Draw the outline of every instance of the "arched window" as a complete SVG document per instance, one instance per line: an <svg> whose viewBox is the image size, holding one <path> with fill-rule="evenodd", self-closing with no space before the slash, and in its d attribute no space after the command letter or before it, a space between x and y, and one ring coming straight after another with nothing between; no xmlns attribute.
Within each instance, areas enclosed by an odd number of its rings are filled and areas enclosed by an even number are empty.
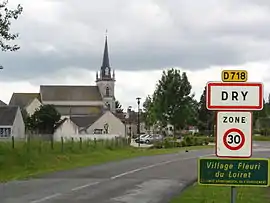
<svg viewBox="0 0 270 203"><path fill-rule="evenodd" d="M109 87L106 87L106 96L110 96L110 92Z"/></svg>

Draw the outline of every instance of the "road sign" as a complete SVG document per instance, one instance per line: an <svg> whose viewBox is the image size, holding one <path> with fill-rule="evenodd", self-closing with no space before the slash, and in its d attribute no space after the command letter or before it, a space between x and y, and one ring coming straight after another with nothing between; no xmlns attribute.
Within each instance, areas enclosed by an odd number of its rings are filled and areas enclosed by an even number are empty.
<svg viewBox="0 0 270 203"><path fill-rule="evenodd" d="M247 157L245 158L251 157L252 153L252 113L244 111L240 112L232 111L221 111L217 112L216 135L216 156L221 157L235 157L242 158Z"/></svg>
<svg viewBox="0 0 270 203"><path fill-rule="evenodd" d="M207 85L206 99L206 103L207 109L212 110L261 110L263 107L263 87L262 83L239 83L233 82L229 83L217 82L208 82Z"/></svg>
<svg viewBox="0 0 270 203"><path fill-rule="evenodd" d="M259 158L243 159L232 159L202 158L198 160L198 184L203 185L229 186L248 186L265 187L269 187L269 175L268 173L270 164L268 159Z"/></svg>
<svg viewBox="0 0 270 203"><path fill-rule="evenodd" d="M223 70L221 76L222 74L222 81L225 82L246 82L248 78L248 72L245 70Z"/></svg>

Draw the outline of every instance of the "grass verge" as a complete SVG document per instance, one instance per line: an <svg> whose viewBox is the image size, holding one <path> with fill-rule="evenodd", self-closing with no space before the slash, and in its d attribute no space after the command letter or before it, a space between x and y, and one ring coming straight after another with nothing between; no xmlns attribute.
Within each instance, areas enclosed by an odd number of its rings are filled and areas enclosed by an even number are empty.
<svg viewBox="0 0 270 203"><path fill-rule="evenodd" d="M270 136L260 136L257 135L253 136L253 141L270 141Z"/></svg>
<svg viewBox="0 0 270 203"><path fill-rule="evenodd" d="M78 167L95 165L111 161L115 161L134 157L173 153L187 149L199 149L208 148L212 146L198 146L178 148L158 149L152 149L134 148L119 142L107 142L87 143L89 142L78 143L74 142L70 143L65 143L64 146L59 143L54 143L52 148L51 143L39 142L31 142L30 144L20 143L15 143L15 147L13 149L8 141L7 143L0 143L0 182L4 182L6 181L25 178L43 174L50 172L68 169L72 169Z"/></svg>
<svg viewBox="0 0 270 203"><path fill-rule="evenodd" d="M186 190L179 196L172 199L171 203L226 203L230 202L230 187L210 186L200 186L196 184L192 186ZM237 189L237 203L270 203L270 188L266 188L244 187L240 187L238 188Z"/></svg>

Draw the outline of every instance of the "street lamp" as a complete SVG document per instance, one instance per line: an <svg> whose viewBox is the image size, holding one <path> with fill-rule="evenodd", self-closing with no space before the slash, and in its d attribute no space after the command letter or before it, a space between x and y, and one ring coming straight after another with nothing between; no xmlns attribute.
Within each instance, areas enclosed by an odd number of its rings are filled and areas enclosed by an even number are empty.
<svg viewBox="0 0 270 203"><path fill-rule="evenodd" d="M138 144L140 148L140 102L141 98L139 97L137 97L136 100L137 100L138 108L138 120L137 129L137 133L139 136L139 140Z"/></svg>
<svg viewBox="0 0 270 203"><path fill-rule="evenodd" d="M132 107L133 106L129 106L127 110L128 114L129 122L129 134L130 140L132 138L131 133L132 135L131 130L131 117L130 119L131 114L130 116Z"/></svg>

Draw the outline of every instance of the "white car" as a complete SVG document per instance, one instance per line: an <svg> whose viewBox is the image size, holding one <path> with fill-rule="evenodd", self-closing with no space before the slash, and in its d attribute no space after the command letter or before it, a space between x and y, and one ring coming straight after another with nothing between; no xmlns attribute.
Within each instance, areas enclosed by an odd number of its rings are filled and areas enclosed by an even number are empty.
<svg viewBox="0 0 270 203"><path fill-rule="evenodd" d="M155 141L160 141L164 138L163 137L162 135L155 134L151 134L153 135L148 135L141 138L140 141L143 143L149 144L154 142Z"/></svg>

